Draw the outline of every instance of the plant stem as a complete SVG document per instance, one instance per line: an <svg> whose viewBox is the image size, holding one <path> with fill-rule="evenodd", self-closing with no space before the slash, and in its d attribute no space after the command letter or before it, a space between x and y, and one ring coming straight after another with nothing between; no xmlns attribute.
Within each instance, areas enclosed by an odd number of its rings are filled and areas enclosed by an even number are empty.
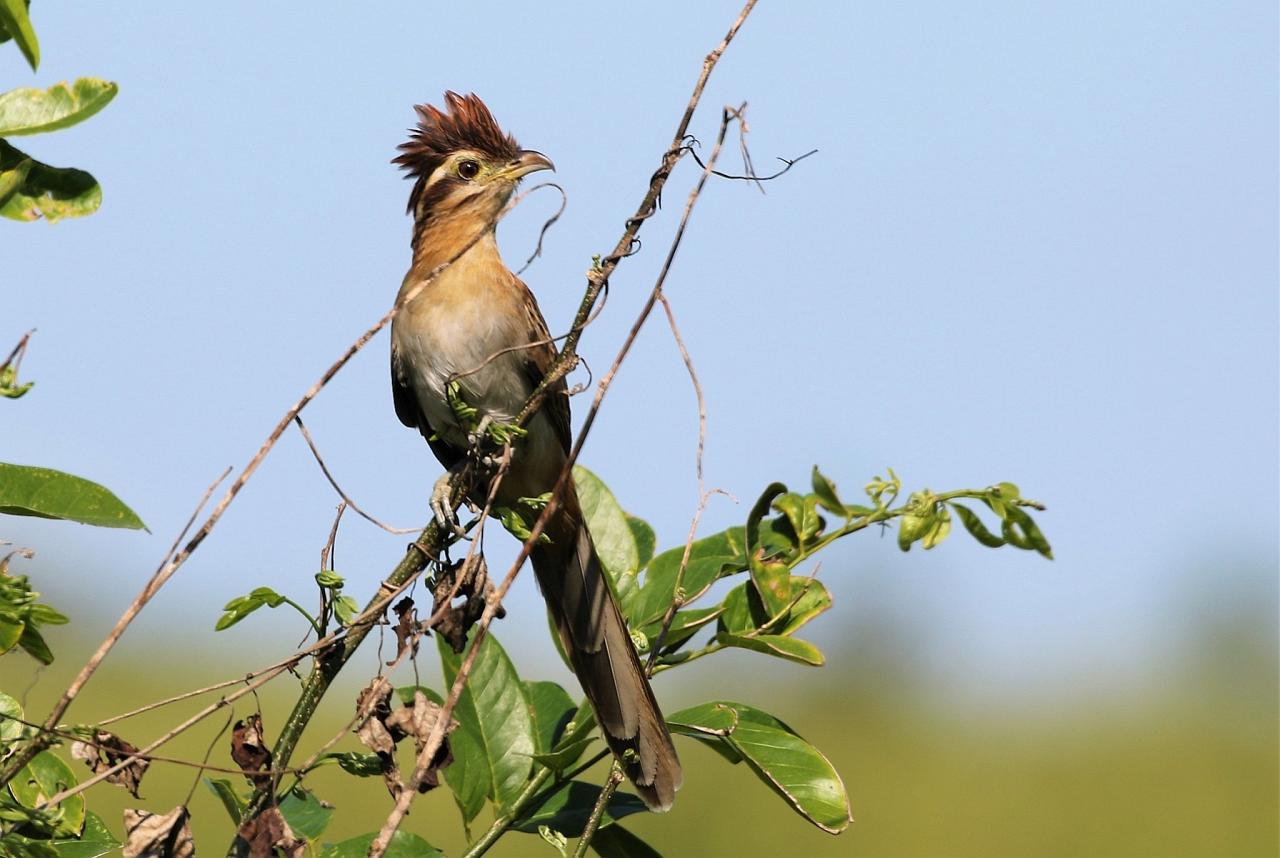
<svg viewBox="0 0 1280 858"><path fill-rule="evenodd" d="M463 853L462 858L477 858L487 852L515 821L519 819L523 811L532 801L552 773L551 769L543 767L529 782L507 811L496 817L489 829Z"/></svg>
<svg viewBox="0 0 1280 858"><path fill-rule="evenodd" d="M612 766L609 777L603 787L573 854L573 858L584 858L590 843L598 829L608 804L623 778L623 773L619 763L616 759Z"/></svg>

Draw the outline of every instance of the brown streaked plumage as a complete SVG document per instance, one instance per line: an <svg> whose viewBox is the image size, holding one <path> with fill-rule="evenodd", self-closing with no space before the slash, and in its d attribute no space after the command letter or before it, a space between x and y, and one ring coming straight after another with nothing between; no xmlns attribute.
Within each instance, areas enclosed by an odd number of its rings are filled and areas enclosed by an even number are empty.
<svg viewBox="0 0 1280 858"><path fill-rule="evenodd" d="M391 361L394 405L401 422L420 431L439 460L452 470L464 460L471 441L446 398L445 387L456 380L459 396L482 416L503 424L512 422L557 355L532 292L502 262L494 234L495 224L522 175L552 166L541 154L519 149L513 137L503 133L479 97L445 94L446 110L418 105L419 124L395 161L415 180L408 207L414 217L413 260L400 295L418 286L433 269L468 249L405 306L393 322ZM537 545L530 554L535 574L572 666L592 704L604 736L646 804L653 810L668 810L682 781L681 767L664 720L599 561L577 497L570 482L561 507L545 529L551 542ZM571 443L569 400L562 378L527 425L496 497L499 505L518 508L520 498L536 497L552 488L567 458ZM439 489L432 496L438 517L447 518ZM474 493L482 501L488 489L481 485Z"/></svg>

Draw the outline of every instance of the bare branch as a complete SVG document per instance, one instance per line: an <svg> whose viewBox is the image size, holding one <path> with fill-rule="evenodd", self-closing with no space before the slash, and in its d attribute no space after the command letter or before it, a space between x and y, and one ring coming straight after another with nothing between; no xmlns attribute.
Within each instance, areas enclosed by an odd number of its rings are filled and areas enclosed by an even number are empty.
<svg viewBox="0 0 1280 858"><path fill-rule="evenodd" d="M329 483L345 504L363 518L386 532L397 535L402 535L419 532L419 528L398 528L390 526L363 510L339 485L328 468L316 445L312 436L299 415L295 415L294 420L305 440L322 472Z"/></svg>

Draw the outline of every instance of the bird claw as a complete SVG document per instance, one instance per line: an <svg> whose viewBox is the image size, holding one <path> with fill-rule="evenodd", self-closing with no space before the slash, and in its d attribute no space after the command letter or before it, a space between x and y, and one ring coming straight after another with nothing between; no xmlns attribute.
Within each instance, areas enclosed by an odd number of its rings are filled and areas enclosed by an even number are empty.
<svg viewBox="0 0 1280 858"><path fill-rule="evenodd" d="M455 511L451 503L452 491L452 481L455 471L452 469L437 480L431 493L430 504L437 525L442 529L456 534L462 537L466 537L466 531L460 524Z"/></svg>

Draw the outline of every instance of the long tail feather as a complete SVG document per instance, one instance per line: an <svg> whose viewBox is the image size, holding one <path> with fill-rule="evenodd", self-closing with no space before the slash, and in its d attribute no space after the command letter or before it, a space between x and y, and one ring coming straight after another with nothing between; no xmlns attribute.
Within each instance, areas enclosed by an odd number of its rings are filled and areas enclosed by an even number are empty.
<svg viewBox="0 0 1280 858"><path fill-rule="evenodd" d="M647 806L656 812L669 809L682 782L682 771L668 729L603 572L575 495L570 494L547 530L552 542L538 546L532 553L533 566L573 668L594 709L607 742Z"/></svg>

